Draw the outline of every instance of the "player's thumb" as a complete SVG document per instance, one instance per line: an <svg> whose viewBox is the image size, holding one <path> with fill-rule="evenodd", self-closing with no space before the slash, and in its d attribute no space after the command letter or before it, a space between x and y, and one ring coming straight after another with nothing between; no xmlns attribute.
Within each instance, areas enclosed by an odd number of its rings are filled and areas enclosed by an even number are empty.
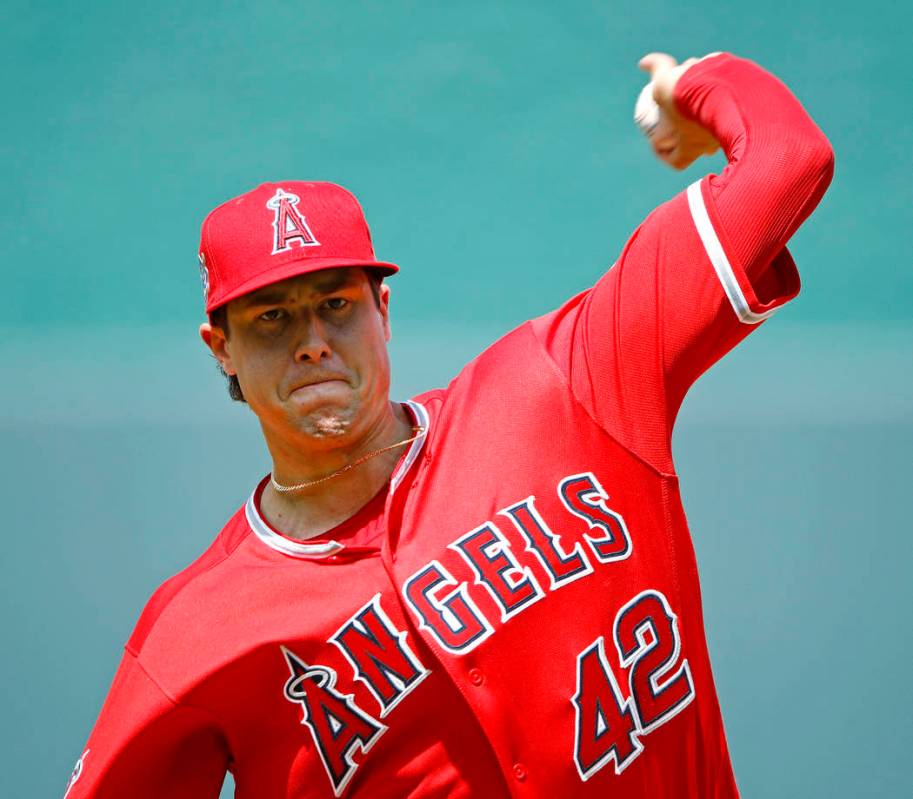
<svg viewBox="0 0 913 799"><path fill-rule="evenodd" d="M674 68L678 63L675 58L669 54L660 52L652 52L643 56L638 63L639 68L649 73L652 77L658 71Z"/></svg>

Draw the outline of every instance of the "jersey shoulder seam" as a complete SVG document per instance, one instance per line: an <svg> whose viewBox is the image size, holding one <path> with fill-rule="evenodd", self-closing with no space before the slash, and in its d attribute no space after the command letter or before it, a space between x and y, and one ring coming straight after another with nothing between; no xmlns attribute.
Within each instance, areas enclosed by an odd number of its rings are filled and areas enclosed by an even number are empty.
<svg viewBox="0 0 913 799"><path fill-rule="evenodd" d="M165 697L175 710L180 709L197 712L209 717L213 720L215 726L225 734L225 730L218 717L211 709L179 699L172 695L150 671L142 661L139 655L131 651L129 647L125 647L125 651L132 657L135 664L160 693Z"/></svg>
<svg viewBox="0 0 913 799"><path fill-rule="evenodd" d="M603 432L625 450L659 476L666 479L678 480L676 472L665 472L612 433L592 414L590 410L577 396L568 380L544 345L534 325L532 319L523 325L528 327L537 344L550 367L557 377L564 385L573 400L596 425Z"/></svg>
<svg viewBox="0 0 913 799"><path fill-rule="evenodd" d="M170 703L176 707L181 704L150 672L142 662L140 658L139 653L133 650L128 643L124 648L127 654L132 657L134 662L147 678L162 694Z"/></svg>
<svg viewBox="0 0 913 799"><path fill-rule="evenodd" d="M144 644L149 635L158 623L162 615L184 591L191 584L200 577L215 568L226 562L237 549L235 545L230 552L224 548L221 531L217 538L204 553L183 569L164 581L152 595L148 601L137 622L136 626L124 648L138 660ZM190 570L214 548L218 552L217 556L212 562L185 578L180 586L157 607L152 607L155 598L161 592L173 581L177 581ZM153 617L149 620L148 627L142 631L141 640L138 647L133 643L144 616L148 613L154 613ZM237 544L246 537L242 536Z"/></svg>

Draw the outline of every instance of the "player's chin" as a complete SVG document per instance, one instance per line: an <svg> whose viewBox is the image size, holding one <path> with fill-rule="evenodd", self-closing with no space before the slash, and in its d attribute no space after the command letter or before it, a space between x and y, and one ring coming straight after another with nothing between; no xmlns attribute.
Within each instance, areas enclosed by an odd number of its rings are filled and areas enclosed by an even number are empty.
<svg viewBox="0 0 913 799"><path fill-rule="evenodd" d="M293 423L300 431L313 438L322 439L340 439L348 435L353 428L353 422L357 416L356 404L352 401L346 402L327 402L312 403L309 407L295 407L293 413Z"/></svg>

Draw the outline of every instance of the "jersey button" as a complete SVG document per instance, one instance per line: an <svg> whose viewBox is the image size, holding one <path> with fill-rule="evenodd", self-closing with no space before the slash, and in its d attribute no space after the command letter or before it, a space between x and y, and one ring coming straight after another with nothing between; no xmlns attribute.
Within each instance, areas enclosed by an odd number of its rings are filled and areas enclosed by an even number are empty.
<svg viewBox="0 0 913 799"><path fill-rule="evenodd" d="M513 767L513 773L517 781L522 782L526 780L528 773L526 767L521 763L516 763Z"/></svg>
<svg viewBox="0 0 913 799"><path fill-rule="evenodd" d="M484 676L482 671L477 668L473 668L468 671L469 678L472 684L476 686L481 686L484 680Z"/></svg>

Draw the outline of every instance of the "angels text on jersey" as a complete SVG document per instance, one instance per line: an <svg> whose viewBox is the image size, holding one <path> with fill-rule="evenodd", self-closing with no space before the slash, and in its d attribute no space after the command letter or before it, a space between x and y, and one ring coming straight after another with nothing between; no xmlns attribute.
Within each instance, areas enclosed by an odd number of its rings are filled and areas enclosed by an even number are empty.
<svg viewBox="0 0 913 799"><path fill-rule="evenodd" d="M447 545L469 566L475 577L473 584L457 580L439 559L432 560L405 580L401 595L419 625L444 651L459 656L469 652L544 596L632 554L633 544L623 516L609 507L609 496L592 471L565 477L556 487L561 504L573 516L585 521L588 528L571 543L568 536L555 532L539 512L533 495L499 510L497 523L490 519ZM583 782L611 764L618 775L645 750L641 739L682 711L696 695L687 658L683 657L677 618L665 594L655 589L644 589L615 610L614 621L608 608L605 629L565 667L576 672L574 695L567 698L574 711L574 728L567 731L568 754ZM336 796L342 795L363 760L387 729L388 714L431 673L409 645L407 632L397 628L382 606L378 592L328 638L352 668L351 679L364 684L374 701L367 706L358 703L335 670L321 663L308 663L286 645L280 649L290 674L284 686L284 697L301 708L300 723L307 726ZM511 524L532 556L523 564L498 524ZM487 617L472 596L479 591L487 592L501 611L499 620Z"/></svg>

